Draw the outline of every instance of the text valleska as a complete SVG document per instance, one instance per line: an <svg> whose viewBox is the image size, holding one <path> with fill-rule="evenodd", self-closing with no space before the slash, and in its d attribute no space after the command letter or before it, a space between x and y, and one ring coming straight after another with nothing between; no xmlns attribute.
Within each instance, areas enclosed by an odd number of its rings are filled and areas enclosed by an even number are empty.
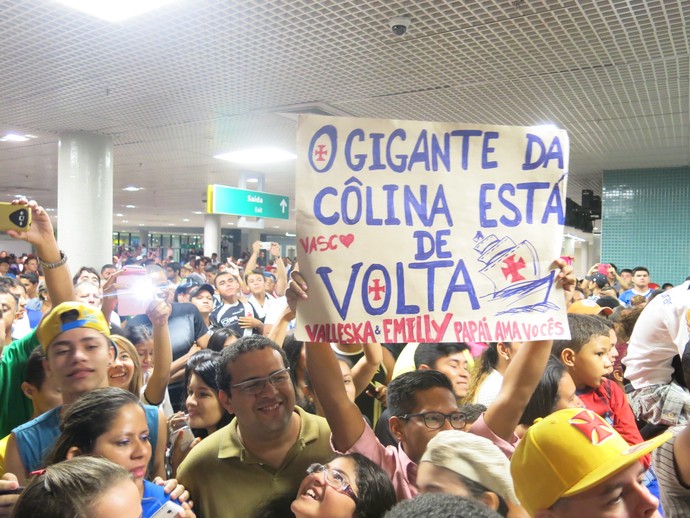
<svg viewBox="0 0 690 518"><path fill-rule="evenodd" d="M517 322L509 319L495 322L491 327L485 318L478 320L454 320L454 314L449 312L439 317L427 314L383 319L379 324L368 321L315 324L307 324L305 328L309 341L321 343L333 342L338 343L408 343L412 342L435 343L448 339L447 332L456 342L528 341L538 336L562 336L566 333L563 324L550 318L538 323Z"/></svg>

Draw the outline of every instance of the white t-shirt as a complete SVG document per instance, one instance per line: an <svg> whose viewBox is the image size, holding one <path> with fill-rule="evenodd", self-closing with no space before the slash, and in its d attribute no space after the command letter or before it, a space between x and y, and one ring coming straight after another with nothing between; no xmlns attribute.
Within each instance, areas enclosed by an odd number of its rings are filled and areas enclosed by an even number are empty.
<svg viewBox="0 0 690 518"><path fill-rule="evenodd" d="M673 357L677 354L682 355L689 338L690 314L690 281L656 296L644 309L635 325L628 348L627 355L622 362L626 367L625 376L632 384L634 388L638 389L652 385L670 383L673 370L671 365Z"/></svg>
<svg viewBox="0 0 690 518"><path fill-rule="evenodd" d="M498 395L502 386L503 376L495 368L484 380L476 395L474 403L483 405L487 407L491 404Z"/></svg>

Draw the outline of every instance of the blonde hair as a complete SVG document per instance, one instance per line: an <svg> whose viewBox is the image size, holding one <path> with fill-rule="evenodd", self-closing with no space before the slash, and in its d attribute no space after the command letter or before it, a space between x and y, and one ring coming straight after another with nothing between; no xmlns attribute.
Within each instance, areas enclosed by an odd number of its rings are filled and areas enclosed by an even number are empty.
<svg viewBox="0 0 690 518"><path fill-rule="evenodd" d="M134 345L127 339L119 335L111 335L110 338L115 344L118 350L118 353L123 350L129 355L134 365L134 372L129 384L128 390L134 394L138 399L141 395L141 390L143 382L140 360L138 353Z"/></svg>
<svg viewBox="0 0 690 518"><path fill-rule="evenodd" d="M465 404L473 404L480 389L484 381L495 368L498 363L498 359L497 342L491 342L480 356L470 374L470 379L467 392L462 402Z"/></svg>

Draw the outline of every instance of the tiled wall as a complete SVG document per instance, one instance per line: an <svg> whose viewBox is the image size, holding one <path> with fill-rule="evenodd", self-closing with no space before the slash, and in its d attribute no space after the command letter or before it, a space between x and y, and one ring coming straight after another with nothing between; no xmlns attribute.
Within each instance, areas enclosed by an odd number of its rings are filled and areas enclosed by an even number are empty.
<svg viewBox="0 0 690 518"><path fill-rule="evenodd" d="M649 268L652 281L660 285L665 282L680 284L690 273L690 230L687 223L690 219L690 167L604 171L602 195L603 216L602 227L602 261L614 263L619 269L645 266Z"/></svg>

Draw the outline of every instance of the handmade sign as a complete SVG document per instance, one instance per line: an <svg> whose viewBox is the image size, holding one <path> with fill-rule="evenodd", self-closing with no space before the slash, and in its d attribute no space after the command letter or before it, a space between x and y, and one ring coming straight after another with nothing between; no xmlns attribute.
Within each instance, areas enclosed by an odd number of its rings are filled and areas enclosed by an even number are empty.
<svg viewBox="0 0 690 518"><path fill-rule="evenodd" d="M569 338L563 291L555 287L555 270L549 269L553 260L561 255L569 148L567 132L551 127L512 127L372 119L299 116L296 191L298 257L300 270L309 284L309 298L299 304L296 335L300 340L348 343L389 342L523 341L532 339Z"/></svg>

